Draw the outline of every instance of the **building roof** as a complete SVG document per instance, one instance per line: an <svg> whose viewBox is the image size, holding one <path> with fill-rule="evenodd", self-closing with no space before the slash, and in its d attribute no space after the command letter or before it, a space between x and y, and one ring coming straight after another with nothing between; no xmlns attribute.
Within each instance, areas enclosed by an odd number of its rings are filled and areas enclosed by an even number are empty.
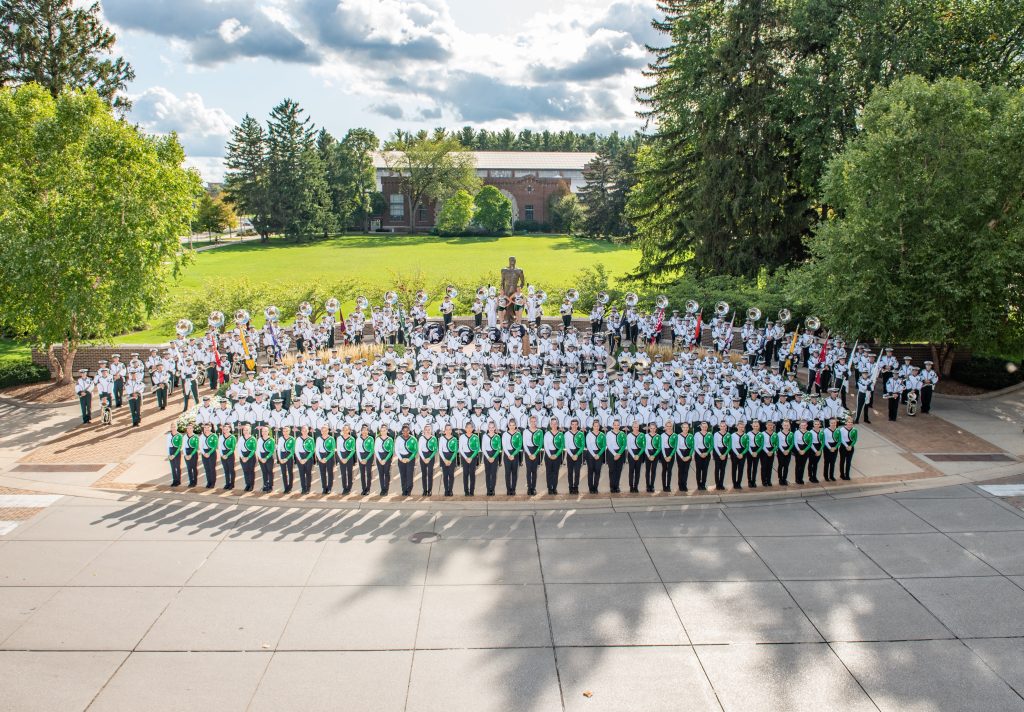
<svg viewBox="0 0 1024 712"><path fill-rule="evenodd" d="M528 170L581 170L598 155L592 152L529 152L507 151L474 151L470 153L474 156L477 170L495 169ZM382 153L376 151L373 155L374 167L378 169L387 168Z"/></svg>

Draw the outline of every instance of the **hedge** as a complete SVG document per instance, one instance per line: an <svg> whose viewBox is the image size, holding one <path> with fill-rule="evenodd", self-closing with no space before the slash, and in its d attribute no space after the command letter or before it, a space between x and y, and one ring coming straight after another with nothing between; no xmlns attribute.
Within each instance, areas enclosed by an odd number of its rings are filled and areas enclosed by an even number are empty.
<svg viewBox="0 0 1024 712"><path fill-rule="evenodd" d="M0 387L4 387L35 383L46 381L51 379L49 369L43 366L27 362L17 363L0 364Z"/></svg>
<svg viewBox="0 0 1024 712"><path fill-rule="evenodd" d="M969 386L990 390L996 390L1008 387L1024 381L1024 374L1020 363L1014 364L1002 358L976 356L966 362L954 364L951 373L952 379Z"/></svg>

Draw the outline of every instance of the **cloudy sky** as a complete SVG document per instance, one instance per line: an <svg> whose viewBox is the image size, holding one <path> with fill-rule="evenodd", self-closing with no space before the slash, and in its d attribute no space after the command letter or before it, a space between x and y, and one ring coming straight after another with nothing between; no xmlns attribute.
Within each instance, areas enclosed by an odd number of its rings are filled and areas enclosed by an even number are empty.
<svg viewBox="0 0 1024 712"><path fill-rule="evenodd" d="M473 126L486 129L521 128L631 131L640 126L632 93L648 60L643 44L662 41L649 23L656 14L655 0L584 0L562 4L532 0L100 0L104 15L120 35L118 49L135 67L137 79L129 89L135 103L131 118L152 132L178 131L192 162L209 181L221 178L223 146L230 130L247 112L264 121L271 108L285 96L301 102L317 124L340 136L350 127L367 126L383 138L396 129Z"/></svg>

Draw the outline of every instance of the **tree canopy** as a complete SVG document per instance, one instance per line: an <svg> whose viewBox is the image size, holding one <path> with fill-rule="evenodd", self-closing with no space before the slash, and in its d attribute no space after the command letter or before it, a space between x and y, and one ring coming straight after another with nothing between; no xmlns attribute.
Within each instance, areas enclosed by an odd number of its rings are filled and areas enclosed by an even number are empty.
<svg viewBox="0 0 1024 712"><path fill-rule="evenodd" d="M185 155L175 136L153 137L114 117L96 91L64 92L55 98L45 88L32 84L0 91L0 302L6 326L48 350L63 380L68 381L75 351L84 339L106 339L144 323L165 297L167 278L178 273L184 258L179 239L186 235L202 192L199 175L181 167ZM57 362L53 349L62 344L65 358Z"/></svg>
<svg viewBox="0 0 1024 712"><path fill-rule="evenodd" d="M836 211L807 243L812 259L793 276L799 295L833 327L852 337L932 342L937 366L948 374L955 345L996 352L1018 350L1024 345L1024 169L1024 92L997 87L986 90L976 83L958 79L942 79L930 84L920 77L909 77L874 92L863 113L863 130L829 165L823 181L825 199Z"/></svg>
<svg viewBox="0 0 1024 712"><path fill-rule="evenodd" d="M475 209L473 221L486 233L499 234L510 231L513 226L513 208L511 200L507 197L496 187L486 184L477 194L474 199Z"/></svg>
<svg viewBox="0 0 1024 712"><path fill-rule="evenodd" d="M44 87L55 97L66 89L93 88L109 106L126 110L132 105L123 92L136 75L127 61L112 54L117 37L102 23L98 2L83 8L72 0L3 0L0 4L0 87L35 83Z"/></svg>
<svg viewBox="0 0 1024 712"><path fill-rule="evenodd" d="M385 144L384 158L387 168L400 177L399 186L407 204L410 231L415 231L416 207L432 201L442 203L461 189L474 194L481 183L476 174L473 156L456 140L448 137L438 138L421 138L406 138L390 141Z"/></svg>

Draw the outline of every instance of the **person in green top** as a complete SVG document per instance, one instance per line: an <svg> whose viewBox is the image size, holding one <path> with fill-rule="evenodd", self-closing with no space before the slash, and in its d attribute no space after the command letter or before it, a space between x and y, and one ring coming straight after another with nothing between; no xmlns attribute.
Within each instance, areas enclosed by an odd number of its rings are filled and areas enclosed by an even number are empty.
<svg viewBox="0 0 1024 712"><path fill-rule="evenodd" d="M569 429L565 436L566 464L569 494L579 494L579 485L585 450L585 434L580 428L580 424L578 418L571 418Z"/></svg>
<svg viewBox="0 0 1024 712"><path fill-rule="evenodd" d="M657 476L657 466L661 460L662 450L662 437L658 430L657 424L653 422L649 422L647 428L644 458L644 474L646 489L647 493L654 493Z"/></svg>
<svg viewBox="0 0 1024 712"><path fill-rule="evenodd" d="M270 493L273 489L273 484L276 444L268 425L263 425L258 428L258 433L256 453L256 461L260 468L262 479L262 493Z"/></svg>
<svg viewBox="0 0 1024 712"><path fill-rule="evenodd" d="M195 487L197 484L198 476L199 438L195 431L195 425L189 422L185 427L183 452L187 478L189 487Z"/></svg>
<svg viewBox="0 0 1024 712"><path fill-rule="evenodd" d="M170 484L175 487L181 485L181 454L184 446L185 438L183 434L177 431L176 425L172 425L168 433L167 441L168 455L167 459L170 463L172 483Z"/></svg>
<svg viewBox="0 0 1024 712"><path fill-rule="evenodd" d="M253 490L255 483L255 469L257 462L256 458L257 452L257 438L251 433L252 429L250 424L246 423L241 426L238 448L238 456L243 475L244 487L244 491L249 492Z"/></svg>
<svg viewBox="0 0 1024 712"><path fill-rule="evenodd" d="M303 495L310 493L312 473L315 459L315 438L308 425L302 425L295 444L295 459L299 469L300 491Z"/></svg>
<svg viewBox="0 0 1024 712"><path fill-rule="evenodd" d="M781 486L788 486L788 476L794 443L794 435L791 429L791 422L787 419L782 420L782 427L780 432L776 434L775 440L776 444L776 455L778 466L778 481Z"/></svg>
<svg viewBox="0 0 1024 712"><path fill-rule="evenodd" d="M487 429L481 440L485 477L485 484L486 496L494 496L497 479L497 473L502 457L502 449L501 436L498 432L496 424L492 419L487 424Z"/></svg>
<svg viewBox="0 0 1024 712"><path fill-rule="evenodd" d="M417 456L420 466L422 494L427 497L432 496L434 469L440 445L439 440L433 433L433 427L429 422L423 425L422 432L418 439Z"/></svg>
<svg viewBox="0 0 1024 712"><path fill-rule="evenodd" d="M293 485L296 448L296 438L293 436L291 426L284 425L277 439L277 460L279 464L283 489L284 493L290 493Z"/></svg>
<svg viewBox="0 0 1024 712"><path fill-rule="evenodd" d="M213 426L209 423L203 423L202 434L199 439L200 451L205 477L205 485L207 489L215 487L217 477L216 468L218 449L218 437L212 430Z"/></svg>
<svg viewBox="0 0 1024 712"><path fill-rule="evenodd" d="M678 436L675 431L675 427L674 422L670 419L666 419L662 427L663 431L661 438L661 461L662 471L661 475L662 487L662 491L666 493L671 493L672 489L673 472L676 459L676 452L678 445Z"/></svg>
<svg viewBox="0 0 1024 712"><path fill-rule="evenodd" d="M549 495L558 494L557 489L559 474L565 448L565 434L560 430L557 418L551 417L548 429L544 434L544 451L547 489Z"/></svg>
<svg viewBox="0 0 1024 712"><path fill-rule="evenodd" d="M540 430L538 421L536 416L530 416L528 423L528 428L523 435L527 489L527 495L532 496L536 495L536 486L539 466L543 457L544 431Z"/></svg>
<svg viewBox="0 0 1024 712"><path fill-rule="evenodd" d="M326 495L332 492L334 480L334 468L337 445L335 437L331 434L329 425L325 422L321 425L319 433L315 441L315 458L318 466L322 488L322 493Z"/></svg>
<svg viewBox="0 0 1024 712"><path fill-rule="evenodd" d="M506 432L502 434L501 438L504 466L504 471L506 487L506 495L515 497L518 478L518 471L521 460L524 443L523 435L520 431L517 423L514 418L510 418L508 424Z"/></svg>
<svg viewBox="0 0 1024 712"><path fill-rule="evenodd" d="M219 441L219 455L223 469L225 482L223 489L228 490L234 489L235 477L235 464L237 443L238 439L232 432L230 423L223 423L221 427L221 433Z"/></svg>
<svg viewBox="0 0 1024 712"><path fill-rule="evenodd" d="M589 430L584 437L585 457L587 466L588 490L589 494L597 494L599 490L600 477L607 447L607 436L601 428L601 421L594 417Z"/></svg>
<svg viewBox="0 0 1024 712"><path fill-rule="evenodd" d="M611 493L616 494L620 492L620 484L622 469L626 463L627 441L627 433L623 430L619 419L615 418L612 422L612 426L606 437L606 458L609 469L609 489Z"/></svg>
<svg viewBox="0 0 1024 712"><path fill-rule="evenodd" d="M465 496L473 496L475 492L476 472L481 450L480 436L474 430L472 421L466 421L463 433L459 438L459 452L463 476L464 492Z"/></svg>
<svg viewBox="0 0 1024 712"><path fill-rule="evenodd" d="M684 492L688 491L688 482L690 467L693 459L694 441L694 436L691 431L689 422L683 421L680 426L680 432L677 437L675 450L675 454L678 468L677 473L677 488L679 492Z"/></svg>
<svg viewBox="0 0 1024 712"><path fill-rule="evenodd" d="M374 461L376 462L381 496L387 496L389 492L391 469L395 448L395 438L391 436L387 425L382 423L374 443Z"/></svg>
<svg viewBox="0 0 1024 712"><path fill-rule="evenodd" d="M411 496L413 485L418 442L416 438L412 433L409 424L403 424L399 435L395 440L395 455L398 465L402 496Z"/></svg>
<svg viewBox="0 0 1024 712"><path fill-rule="evenodd" d="M373 467L375 446L374 437L370 430L368 425L363 423L356 441L356 456L359 468L361 484L361 496L368 496L372 485Z"/></svg>
<svg viewBox="0 0 1024 712"><path fill-rule="evenodd" d="M356 455L356 441L349 423L342 424L340 433L337 439L337 456L341 494L346 495L350 493L353 485L353 468Z"/></svg>
<svg viewBox="0 0 1024 712"><path fill-rule="evenodd" d="M449 422L445 427L439 442L439 450L442 472L442 481L445 498L453 496L455 471L459 455L459 440Z"/></svg>

